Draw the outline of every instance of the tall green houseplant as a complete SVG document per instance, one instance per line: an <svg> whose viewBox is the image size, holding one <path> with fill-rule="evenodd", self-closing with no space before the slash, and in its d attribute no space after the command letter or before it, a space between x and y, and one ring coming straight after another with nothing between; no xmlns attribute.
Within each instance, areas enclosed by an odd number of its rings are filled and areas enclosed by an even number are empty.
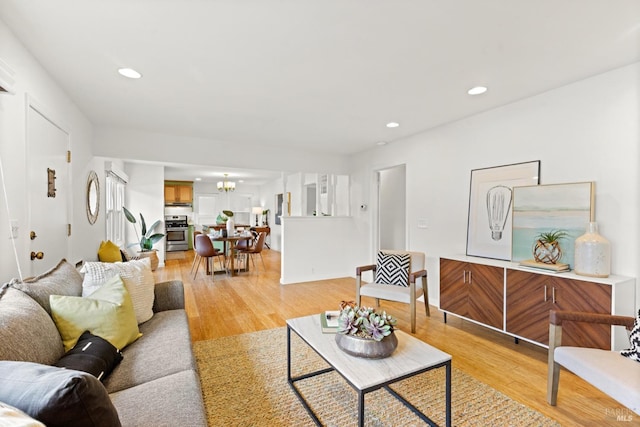
<svg viewBox="0 0 640 427"><path fill-rule="evenodd" d="M165 235L161 233L154 233L154 230L161 224L160 220L156 221L147 229L145 220L142 214L140 212L140 233L136 227L137 221L134 215L125 207L123 207L126 219L134 225L134 229L139 242L141 252L149 251L152 250L154 244L161 240Z"/></svg>

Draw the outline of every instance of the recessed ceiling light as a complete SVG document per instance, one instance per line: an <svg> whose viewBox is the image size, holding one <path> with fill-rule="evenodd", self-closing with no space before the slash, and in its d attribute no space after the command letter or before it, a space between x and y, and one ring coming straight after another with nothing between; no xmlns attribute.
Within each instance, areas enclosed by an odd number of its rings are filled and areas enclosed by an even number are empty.
<svg viewBox="0 0 640 427"><path fill-rule="evenodd" d="M376 145L381 146L383 146L387 144L387 142L385 141L378 141L376 144Z"/></svg>
<svg viewBox="0 0 640 427"><path fill-rule="evenodd" d="M390 122L385 125L389 128L394 128L399 127L399 123L395 122Z"/></svg>
<svg viewBox="0 0 640 427"><path fill-rule="evenodd" d="M132 79L138 79L142 77L142 75L138 72L137 71L130 68L121 68L117 70L121 75Z"/></svg>
<svg viewBox="0 0 640 427"><path fill-rule="evenodd" d="M479 95L485 93L487 90L487 88L483 86L477 86L468 90L468 94L471 95Z"/></svg>
<svg viewBox="0 0 640 427"><path fill-rule="evenodd" d="M196 176L195 181L200 181L203 179L199 177L197 177Z"/></svg>

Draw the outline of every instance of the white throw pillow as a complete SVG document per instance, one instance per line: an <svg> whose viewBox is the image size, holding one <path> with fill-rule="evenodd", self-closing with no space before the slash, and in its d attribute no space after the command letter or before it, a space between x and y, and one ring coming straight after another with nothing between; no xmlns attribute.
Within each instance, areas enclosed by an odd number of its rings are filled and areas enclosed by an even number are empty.
<svg viewBox="0 0 640 427"><path fill-rule="evenodd" d="M120 276L132 300L138 324L142 323L150 319L153 315L154 289L155 284L149 258L145 258L140 260L134 260L127 262L106 263L98 262L86 262L81 269L81 273L84 273L82 297L89 296L99 288L109 279L115 276Z"/></svg>
<svg viewBox="0 0 640 427"><path fill-rule="evenodd" d="M20 410L2 402L0 402L0 426L11 427L46 427L44 424L32 418Z"/></svg>

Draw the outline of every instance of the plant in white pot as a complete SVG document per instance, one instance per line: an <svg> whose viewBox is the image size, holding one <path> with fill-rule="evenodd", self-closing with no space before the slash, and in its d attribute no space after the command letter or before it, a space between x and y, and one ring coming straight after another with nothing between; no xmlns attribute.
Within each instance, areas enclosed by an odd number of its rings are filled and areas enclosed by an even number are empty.
<svg viewBox="0 0 640 427"><path fill-rule="evenodd" d="M150 257L152 270L156 269L159 262L156 251L153 249L153 245L159 241L165 236L161 233L153 233L161 224L160 220L155 221L148 229L145 220L142 214L140 212L140 233L136 226L138 223L134 215L125 207L123 207L126 219L133 224L136 235L139 241L140 250L138 252L138 257Z"/></svg>
<svg viewBox="0 0 640 427"><path fill-rule="evenodd" d="M235 232L235 222L233 218L234 214L233 211L227 210L223 210L222 213L225 218L226 216L226 227L227 235L230 236L234 234Z"/></svg>

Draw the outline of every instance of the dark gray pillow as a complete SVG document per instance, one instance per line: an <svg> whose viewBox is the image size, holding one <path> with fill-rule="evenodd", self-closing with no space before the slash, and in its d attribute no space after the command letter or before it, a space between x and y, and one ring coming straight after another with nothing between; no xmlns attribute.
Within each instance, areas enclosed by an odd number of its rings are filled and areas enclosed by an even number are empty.
<svg viewBox="0 0 640 427"><path fill-rule="evenodd" d="M122 353L114 346L106 340L98 336L93 335L89 331L85 331L80 337L76 345L63 356L55 365L58 367L86 372L91 374L102 382L123 359Z"/></svg>
<svg viewBox="0 0 640 427"><path fill-rule="evenodd" d="M116 409L113 405L105 388L99 380L88 373L28 362L0 361L0 400L22 411L50 427L64 426L87 427L106 427L121 426Z"/></svg>

